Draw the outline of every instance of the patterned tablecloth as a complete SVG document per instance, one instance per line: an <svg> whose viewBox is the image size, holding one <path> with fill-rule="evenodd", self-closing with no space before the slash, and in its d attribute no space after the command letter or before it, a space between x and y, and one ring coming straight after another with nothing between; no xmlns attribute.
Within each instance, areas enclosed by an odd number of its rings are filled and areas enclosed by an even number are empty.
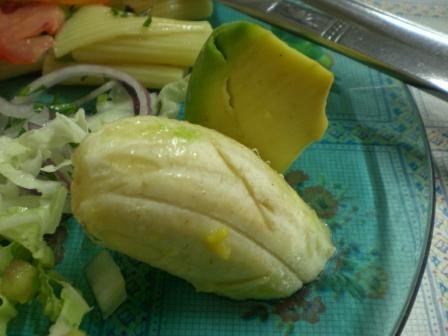
<svg viewBox="0 0 448 336"><path fill-rule="evenodd" d="M402 335L448 335L448 329L448 196L447 192L448 188L448 103L414 88L410 88L424 120L433 155L436 178L436 201L435 224L429 258L419 292ZM365 0L365 2L447 33L448 33L448 0Z"/></svg>
<svg viewBox="0 0 448 336"><path fill-rule="evenodd" d="M448 335L448 204L447 200L448 180L448 103L433 97L419 90L411 88L411 90L423 117L432 151L436 178L436 204L434 228L430 252L423 279L415 303L402 335Z"/></svg>

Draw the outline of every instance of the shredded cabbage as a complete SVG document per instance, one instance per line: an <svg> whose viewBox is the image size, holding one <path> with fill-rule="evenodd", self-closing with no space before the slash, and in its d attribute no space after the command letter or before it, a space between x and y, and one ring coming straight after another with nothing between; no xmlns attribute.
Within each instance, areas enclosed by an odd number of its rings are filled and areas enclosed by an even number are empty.
<svg viewBox="0 0 448 336"><path fill-rule="evenodd" d="M12 250L13 246L13 243L11 243L6 246L0 247L0 274L2 274L13 258L13 254Z"/></svg>
<svg viewBox="0 0 448 336"><path fill-rule="evenodd" d="M31 252L34 259L38 260L43 264L47 266L52 266L54 262L54 258L52 250L46 243L43 238L45 234L53 233L58 225L60 220L67 193L66 189L61 186L49 197L27 196L19 197L14 200L9 201L16 204L0 212L0 235L12 242L16 242L26 248ZM22 205L27 202L29 205Z"/></svg>
<svg viewBox="0 0 448 336"><path fill-rule="evenodd" d="M158 97L159 103L158 115L161 116L174 119L178 117L181 108L181 104L185 102L187 89L188 86L189 76L182 79L168 84L163 88L162 88Z"/></svg>
<svg viewBox="0 0 448 336"><path fill-rule="evenodd" d="M39 112L31 105L22 106L10 103L1 98L0 115L0 285L3 272L12 261L25 253L27 258L36 266L39 272L39 284L38 298L42 305L44 312L54 323L50 329L50 336L57 336L79 331L79 326L83 317L90 309L77 290L50 271L55 262L54 253L43 237L55 232L60 222L62 213L69 211L68 190L72 172L71 157L75 146L80 143L89 132L101 128L104 124L135 115L133 99L122 85L111 85L112 89L106 93L93 92L82 99L87 100L97 97L95 114L87 116L81 107L72 117L56 112L54 119L50 120L49 107L43 105ZM186 94L188 78L167 85L159 94L151 93L152 110L163 117L176 118L179 113ZM7 324L17 313L13 304L0 291L0 335L6 334ZM59 296L55 294L55 286L62 288ZM74 107L75 103L66 105Z"/></svg>
<svg viewBox="0 0 448 336"><path fill-rule="evenodd" d="M62 308L56 321L50 328L49 336L62 336L66 335L70 332L78 331L82 320L85 314L89 312L90 308L79 292L77 290L67 283L63 283L63 288L61 292Z"/></svg>
<svg viewBox="0 0 448 336"><path fill-rule="evenodd" d="M0 293L0 335L6 335L7 325L9 321L17 315L17 312L13 305L8 301L6 297L3 296L1 292ZM1 284L1 277L0 279L0 286Z"/></svg>
<svg viewBox="0 0 448 336"><path fill-rule="evenodd" d="M54 323L50 328L49 336L60 336L65 335L71 331L77 331L81 323L83 316L91 309L86 302L76 289L71 286L67 281L60 280L58 276L47 272L40 268L39 271L39 278L41 285L39 295L39 299L44 308L44 312ZM55 293L54 285L62 287L59 298Z"/></svg>
<svg viewBox="0 0 448 336"><path fill-rule="evenodd" d="M0 282L2 272L14 258L14 246L20 246L29 251L33 260L41 269L41 286L39 295L44 305L44 312L58 324L53 335L64 335L57 333L63 323L67 323L67 330L76 330L79 325L86 304L79 294L75 295L76 291L66 282L58 283L63 287L60 300L56 297L52 288L46 280L45 269L54 265L54 256L53 252L44 239L44 235L54 233L60 222L61 216L66 203L68 190L63 182L49 179L45 174L59 172L64 173L69 177L71 168L69 164L74 144L79 144L88 132L84 111L80 110L72 118L59 114L44 127L25 132L16 138L12 138L5 135L0 137L0 238L5 239L10 243L0 248ZM1 298L0 315L0 334L5 334L8 321L15 316L15 309L3 294ZM79 312L73 312L73 309L66 308L74 304L79 305Z"/></svg>
<svg viewBox="0 0 448 336"><path fill-rule="evenodd" d="M119 267L111 256L105 249L95 256L95 257L86 268L86 276L101 311L105 319L109 316L127 299L127 295L125 285L125 281Z"/></svg>
<svg viewBox="0 0 448 336"><path fill-rule="evenodd" d="M69 167L72 163L73 162L69 159L65 160L58 165L54 165L54 164L47 165L41 168L41 171L44 172L52 173L57 171L64 167Z"/></svg>
<svg viewBox="0 0 448 336"><path fill-rule="evenodd" d="M39 176L42 166L48 159L54 162L61 170L72 151L71 144L80 142L86 135L87 131L83 116L84 111L79 111L73 119L57 113L55 119L49 122L46 127L26 132L14 139L4 136L0 137L0 182L0 197L2 201L0 208L0 235L12 242L16 242L29 250L35 259L47 266L53 265L53 254L50 248L43 239L43 235L54 233L59 223L66 200L67 190L62 182L46 180ZM40 195L32 195L37 191Z"/></svg>
<svg viewBox="0 0 448 336"><path fill-rule="evenodd" d="M106 124L120 119L133 116L134 112L133 101L122 85L113 86L111 92L99 95L96 104L96 113L87 118L87 122L89 130L96 131ZM151 100L151 110L158 115L169 118L177 118L181 109L181 105L185 100L189 77L188 76L180 80L168 84L161 90L159 94L153 93L150 94Z"/></svg>
<svg viewBox="0 0 448 336"><path fill-rule="evenodd" d="M96 113L88 118L88 128L93 131L97 130L107 123L115 121L126 117L130 117L134 115L134 109L132 99L124 88L120 85L116 86L107 94L102 95L98 97L96 105Z"/></svg>

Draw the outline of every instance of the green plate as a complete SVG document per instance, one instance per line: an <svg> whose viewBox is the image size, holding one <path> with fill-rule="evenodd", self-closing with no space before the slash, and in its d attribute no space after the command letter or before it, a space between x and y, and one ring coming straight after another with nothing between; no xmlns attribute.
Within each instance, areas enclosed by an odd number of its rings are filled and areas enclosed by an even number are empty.
<svg viewBox="0 0 448 336"><path fill-rule="evenodd" d="M209 294L197 293L192 286L182 280L121 255L113 254L125 276L129 299L110 319L104 320L96 307L87 316L81 327L90 335L152 335L156 336L247 335L382 335L393 334L401 329L414 299L425 262L432 225L433 205L433 179L430 155L424 129L416 107L406 87L399 81L339 55L329 52L334 60L335 83L329 99L328 110L330 125L323 140L309 147L285 175L288 181L331 227L337 252L319 279L286 300L263 302L237 302ZM56 269L80 289L93 307L94 300L83 273L86 264L98 250L83 233L74 219L66 223L69 233L65 246L65 259ZM49 323L41 313L37 303L20 308L19 316L10 324L9 336L46 335ZM214 25L240 19L254 20L218 4L213 19ZM21 79L0 84L3 93L16 91L26 80ZM282 38L293 45L301 39L278 29L272 30ZM68 97L81 90L62 88L57 90L62 97Z"/></svg>

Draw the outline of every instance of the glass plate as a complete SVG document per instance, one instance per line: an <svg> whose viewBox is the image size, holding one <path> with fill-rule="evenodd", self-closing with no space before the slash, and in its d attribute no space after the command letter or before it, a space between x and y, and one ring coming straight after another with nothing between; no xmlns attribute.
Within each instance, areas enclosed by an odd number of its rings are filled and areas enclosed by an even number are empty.
<svg viewBox="0 0 448 336"><path fill-rule="evenodd" d="M431 161L425 132L414 102L403 83L342 56L328 51L334 59L335 82L328 103L329 127L323 140L310 146L293 165L286 175L287 180L331 227L337 252L317 281L310 284L288 299L268 302L234 301L209 294L197 293L191 285L177 278L119 254L114 255L125 276L129 300L110 318L104 321L96 307L88 314L82 326L88 335L156 335L160 336L243 335L378 335L393 334L401 329L416 293L426 258L432 225L433 205L433 179ZM65 259L56 269L80 289L93 307L94 299L84 276L84 267L98 250L82 232L74 219L66 223L69 233L65 246ZM21 307L18 317L10 324L9 336L47 334L49 323L43 316L37 304ZM256 21L218 4L213 19L214 24L243 19ZM17 90L26 81L20 79L0 85L3 94ZM294 44L300 39L278 29L272 30L288 43ZM77 90L62 88L55 91L63 97L72 96Z"/></svg>

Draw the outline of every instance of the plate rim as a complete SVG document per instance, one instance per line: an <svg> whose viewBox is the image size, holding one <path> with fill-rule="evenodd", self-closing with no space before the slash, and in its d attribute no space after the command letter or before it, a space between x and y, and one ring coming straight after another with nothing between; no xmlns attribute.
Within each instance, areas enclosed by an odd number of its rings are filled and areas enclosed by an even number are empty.
<svg viewBox="0 0 448 336"><path fill-rule="evenodd" d="M404 329L414 306L422 281L429 257L433 234L435 215L436 197L435 192L435 167L429 140L421 113L408 85L401 81L400 82L403 88L409 101L412 105L412 110L421 129L421 134L424 142L425 154L428 165L429 186L428 215L426 222L426 227L423 241L424 245L420 253L417 270L412 280L411 291L403 307L392 331L392 335L400 335Z"/></svg>

